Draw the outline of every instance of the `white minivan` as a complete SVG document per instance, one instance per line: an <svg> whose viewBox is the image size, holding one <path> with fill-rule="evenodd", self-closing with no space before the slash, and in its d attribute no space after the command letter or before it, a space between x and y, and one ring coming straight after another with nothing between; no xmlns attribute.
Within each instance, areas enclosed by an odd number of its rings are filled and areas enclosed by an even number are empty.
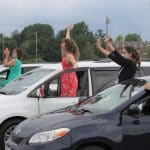
<svg viewBox="0 0 150 150"><path fill-rule="evenodd" d="M98 92L103 90L113 85L116 83L116 79L118 75L119 66L112 62L96 62L93 61L89 62L78 62L78 68L65 71L62 71L61 64L51 64L40 67L24 74L17 79L9 83L4 87L0 89L0 143L0 147L3 147L5 142L16 125L25 119L35 115L41 114L72 105L78 102L84 98L94 95ZM60 94L61 75L70 72L76 72L79 81L78 85L77 97L61 97Z"/></svg>
<svg viewBox="0 0 150 150"><path fill-rule="evenodd" d="M36 68L38 68L47 64L43 63L39 64L41 63L33 63L31 64L22 64L22 74L32 70ZM4 67L4 65L0 65L0 82L4 81L2 80L7 80L8 77L10 72L9 67Z"/></svg>

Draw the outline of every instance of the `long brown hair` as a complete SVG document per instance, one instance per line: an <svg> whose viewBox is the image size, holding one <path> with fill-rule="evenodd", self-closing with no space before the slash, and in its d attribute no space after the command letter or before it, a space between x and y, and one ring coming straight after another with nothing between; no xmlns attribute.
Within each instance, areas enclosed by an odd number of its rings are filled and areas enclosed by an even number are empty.
<svg viewBox="0 0 150 150"><path fill-rule="evenodd" d="M138 51L138 50L131 46L126 46L124 47L127 52L130 53L132 58L136 64L138 64L139 67L141 63L141 57L139 52Z"/></svg>
<svg viewBox="0 0 150 150"><path fill-rule="evenodd" d="M77 45L73 39L70 39L64 38L63 41L65 44L66 50L71 53L72 53L76 60L79 60L80 54L79 49Z"/></svg>
<svg viewBox="0 0 150 150"><path fill-rule="evenodd" d="M22 60L22 49L20 48L16 48L13 50L15 50L17 54L17 58L21 60Z"/></svg>

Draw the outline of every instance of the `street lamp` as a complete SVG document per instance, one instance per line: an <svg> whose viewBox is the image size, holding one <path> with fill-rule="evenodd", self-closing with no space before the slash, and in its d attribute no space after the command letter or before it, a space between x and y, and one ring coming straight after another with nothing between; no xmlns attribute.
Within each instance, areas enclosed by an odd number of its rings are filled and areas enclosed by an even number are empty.
<svg viewBox="0 0 150 150"><path fill-rule="evenodd" d="M108 24L112 22L111 21L109 17L105 17L104 22L105 20L105 27L106 37L108 34Z"/></svg>

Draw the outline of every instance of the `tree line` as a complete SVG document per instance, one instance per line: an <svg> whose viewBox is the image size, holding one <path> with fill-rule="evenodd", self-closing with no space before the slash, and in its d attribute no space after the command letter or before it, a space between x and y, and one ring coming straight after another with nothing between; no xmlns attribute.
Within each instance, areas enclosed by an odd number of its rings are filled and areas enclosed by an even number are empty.
<svg viewBox="0 0 150 150"><path fill-rule="evenodd" d="M0 60L4 59L3 58L3 47L8 47L12 51L15 47L19 47L23 49L23 58L24 62L28 62L35 61L36 50L37 48L37 54L38 62L42 61L53 62L59 62L61 59L60 44L62 39L65 37L66 29L60 30L55 36L54 31L54 30L52 26L48 24L34 24L26 27L20 32L17 30L13 31L10 37L8 37L2 34L0 34ZM81 55L80 60L97 60L101 57L104 57L97 50L95 44L98 36L105 37L105 32L101 29L94 33L90 31L88 26L84 21L78 23L74 25L74 29L71 33L71 37L75 40L80 50ZM116 41L131 41L135 42L142 41L141 36L135 33L131 33L125 36L119 34L115 40ZM36 40L36 36L37 34L37 38Z"/></svg>

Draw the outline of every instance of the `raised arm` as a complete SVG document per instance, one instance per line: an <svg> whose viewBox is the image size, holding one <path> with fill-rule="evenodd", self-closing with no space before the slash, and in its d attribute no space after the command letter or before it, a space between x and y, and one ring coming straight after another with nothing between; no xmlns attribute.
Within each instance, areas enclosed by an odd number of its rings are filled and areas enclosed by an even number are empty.
<svg viewBox="0 0 150 150"><path fill-rule="evenodd" d="M112 51L112 52L116 50L112 45L111 40L111 39L108 35L105 40L106 47L111 51Z"/></svg>
<svg viewBox="0 0 150 150"><path fill-rule="evenodd" d="M127 65L131 63L130 62L129 59L126 58L121 55L113 46L111 41L112 41L110 37L108 35L105 40L105 43L106 45L113 55L108 56L110 57L110 58L121 66Z"/></svg>
<svg viewBox="0 0 150 150"><path fill-rule="evenodd" d="M66 39L70 39L71 38L70 33L70 32L73 28L73 25L69 25L67 28L66 35Z"/></svg>
<svg viewBox="0 0 150 150"><path fill-rule="evenodd" d="M102 42L101 36L100 38L98 38L96 45L97 49L101 52L106 56L107 56L111 53L105 49L101 46Z"/></svg>

